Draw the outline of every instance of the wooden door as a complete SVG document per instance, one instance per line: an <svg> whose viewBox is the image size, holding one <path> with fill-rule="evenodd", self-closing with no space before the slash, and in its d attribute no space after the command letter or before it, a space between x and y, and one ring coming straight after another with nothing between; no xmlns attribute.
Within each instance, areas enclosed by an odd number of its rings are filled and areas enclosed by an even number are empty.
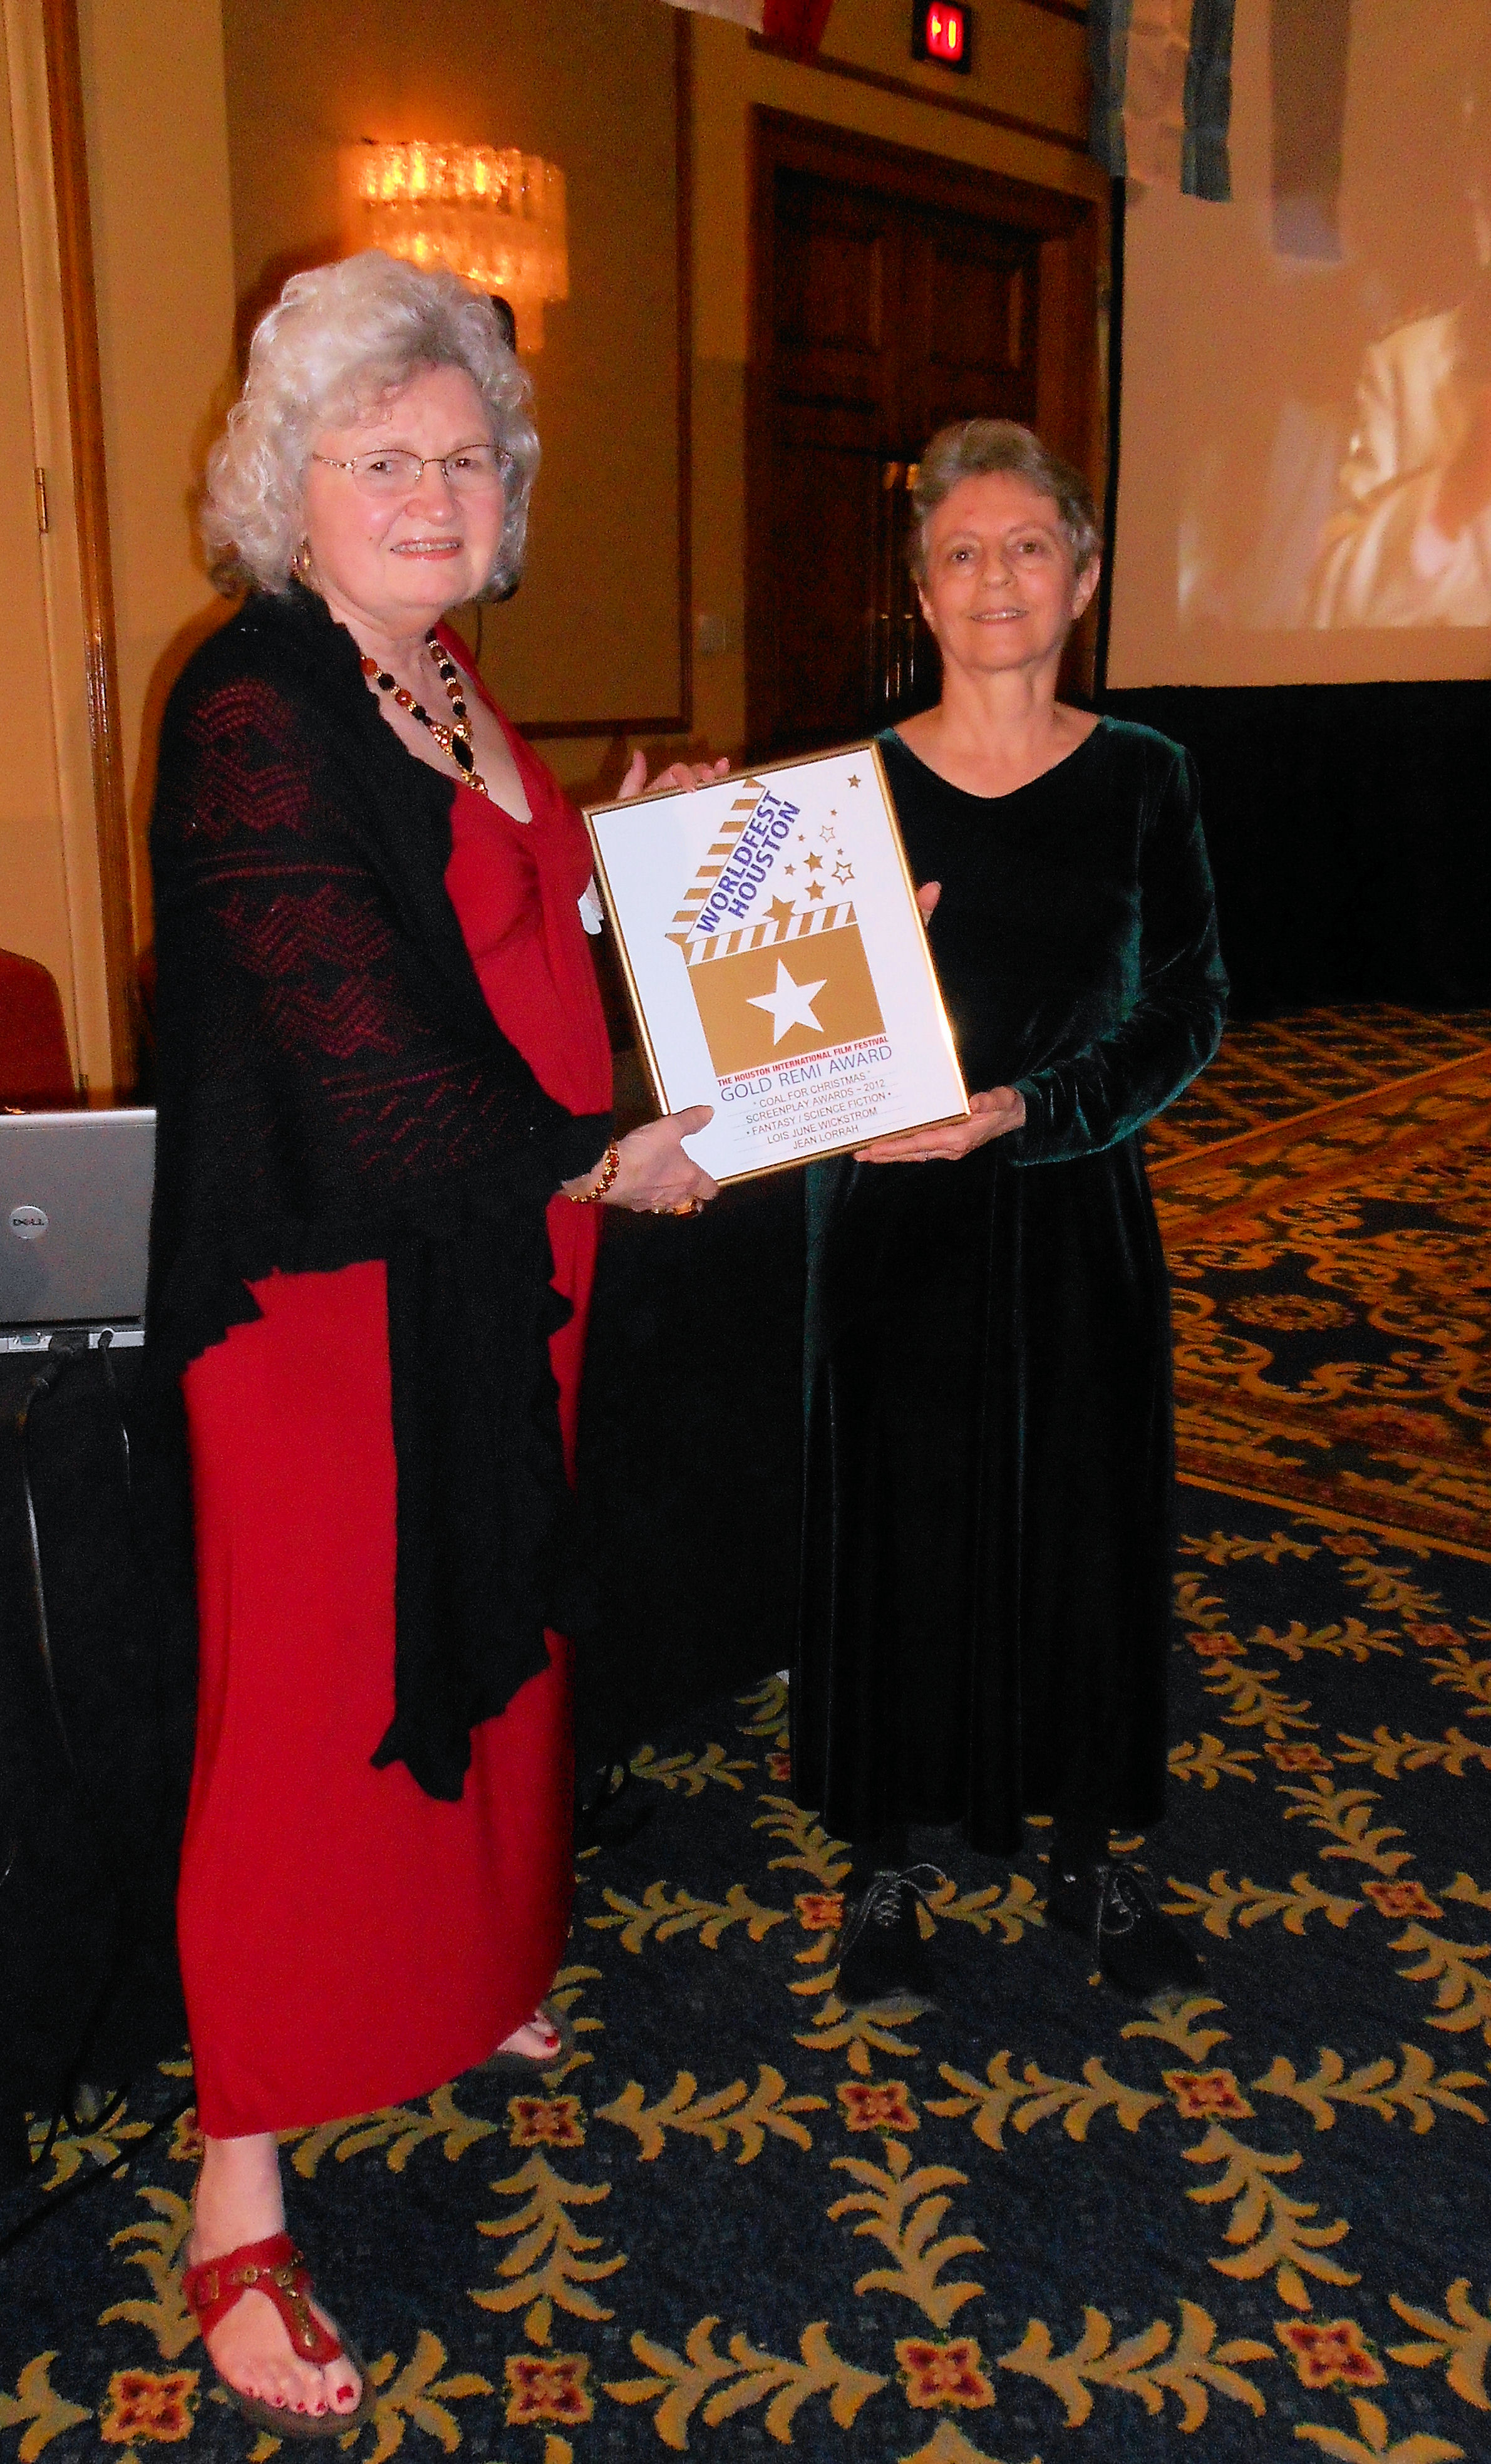
<svg viewBox="0 0 1491 2464"><path fill-rule="evenodd" d="M907 220L904 283L906 348L902 388L903 431L922 443L943 424L969 417L1004 417L1030 424L1037 418L1037 363L1041 240L1039 234L964 215L911 213Z"/></svg>
<svg viewBox="0 0 1491 2464"><path fill-rule="evenodd" d="M1034 422L1042 415L1042 260L1083 222L1083 200L1058 199L956 166L762 112L758 117L756 366L753 391L748 618L751 759L761 759L855 738L934 697L937 667L907 567L910 482L925 440L947 421L979 414Z"/></svg>
<svg viewBox="0 0 1491 2464"><path fill-rule="evenodd" d="M897 364L894 315L900 285L901 238L895 202L782 170L777 199L779 242L769 501L773 698L792 741L832 741L855 732L869 688L874 643L876 517L884 436L894 420ZM811 587L795 586L797 575L813 576Z"/></svg>

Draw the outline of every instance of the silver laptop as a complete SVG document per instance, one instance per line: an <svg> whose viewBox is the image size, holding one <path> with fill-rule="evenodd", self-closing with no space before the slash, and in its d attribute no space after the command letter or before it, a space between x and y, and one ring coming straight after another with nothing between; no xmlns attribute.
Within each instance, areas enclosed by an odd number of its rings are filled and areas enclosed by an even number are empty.
<svg viewBox="0 0 1491 2464"><path fill-rule="evenodd" d="M104 1326L115 1328L117 1341L139 1341L144 1305L156 1113L152 1109L0 1114L0 1346L9 1350L35 1348L60 1328L88 1329L93 1340Z"/></svg>

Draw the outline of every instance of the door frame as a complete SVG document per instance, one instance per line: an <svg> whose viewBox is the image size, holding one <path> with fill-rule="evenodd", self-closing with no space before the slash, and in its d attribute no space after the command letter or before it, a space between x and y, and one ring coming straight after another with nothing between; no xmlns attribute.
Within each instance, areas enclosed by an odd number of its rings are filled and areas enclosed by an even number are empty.
<svg viewBox="0 0 1491 2464"><path fill-rule="evenodd" d="M128 1093L138 1075L138 994L126 792L121 736L103 417L77 0L2 0L21 231L22 283L29 352L55 754L76 979L70 1023L76 1043L75 1065L96 1092Z"/></svg>
<svg viewBox="0 0 1491 2464"><path fill-rule="evenodd" d="M746 391L746 759L751 759L766 737L771 696L769 630L772 371L775 342L776 182L780 169L801 171L931 209L956 212L1039 235L1041 315L1037 349L1037 421L1043 439L1087 476L1100 505L1104 498L1106 449L1099 384L1101 283L1107 261L1107 204L757 104L752 110L751 319ZM1090 316L1071 313L1079 301L1090 301Z"/></svg>

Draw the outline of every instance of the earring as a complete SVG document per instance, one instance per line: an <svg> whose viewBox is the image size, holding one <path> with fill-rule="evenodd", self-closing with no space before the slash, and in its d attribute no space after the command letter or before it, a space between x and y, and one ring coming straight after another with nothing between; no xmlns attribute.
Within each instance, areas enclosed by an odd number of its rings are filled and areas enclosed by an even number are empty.
<svg viewBox="0 0 1491 2464"><path fill-rule="evenodd" d="M303 584L308 583L312 569L312 561L309 539L304 538L292 558L291 570L295 579Z"/></svg>

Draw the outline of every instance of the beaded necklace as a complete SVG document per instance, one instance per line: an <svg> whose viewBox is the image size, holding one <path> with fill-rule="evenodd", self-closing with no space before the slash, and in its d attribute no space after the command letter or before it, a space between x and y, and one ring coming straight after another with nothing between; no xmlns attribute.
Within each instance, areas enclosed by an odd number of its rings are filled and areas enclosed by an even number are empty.
<svg viewBox="0 0 1491 2464"><path fill-rule="evenodd" d="M446 692L452 715L449 726L432 716L396 678L366 654L361 660L362 673L431 735L444 753L462 768L466 783L484 796L491 796L485 779L476 772L474 749L461 673L431 629L424 639Z"/></svg>

